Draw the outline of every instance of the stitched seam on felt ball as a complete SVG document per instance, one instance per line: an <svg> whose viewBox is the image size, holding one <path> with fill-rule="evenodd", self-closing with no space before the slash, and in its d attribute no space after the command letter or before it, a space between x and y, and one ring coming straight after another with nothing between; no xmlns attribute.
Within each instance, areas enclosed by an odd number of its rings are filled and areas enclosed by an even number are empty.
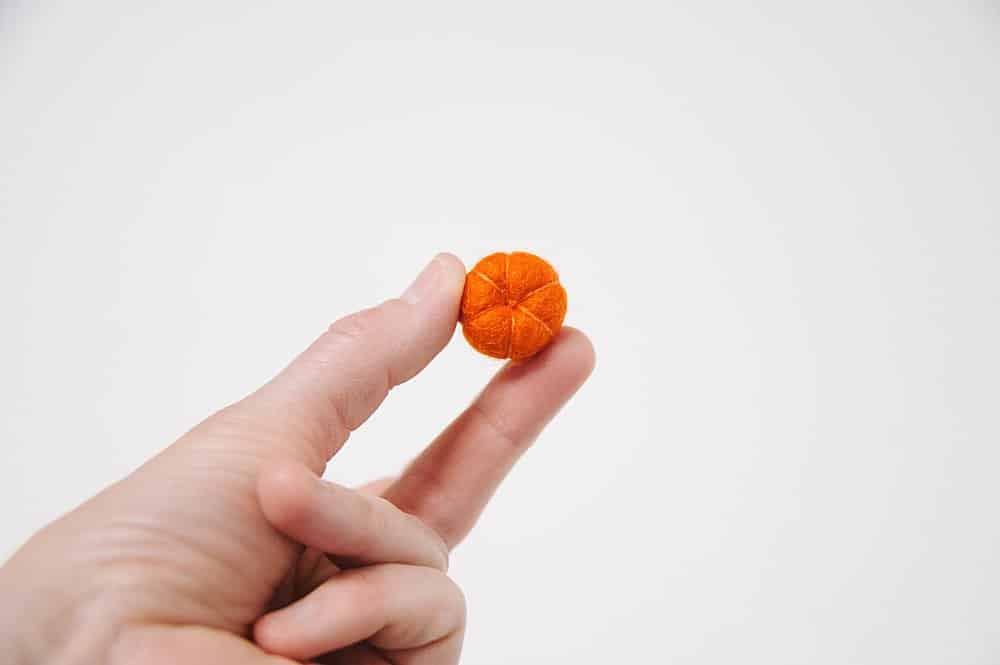
<svg viewBox="0 0 1000 665"><path fill-rule="evenodd" d="M505 357L511 357L512 348L513 348L514 335L515 319L514 314L514 310L515 309L511 308L510 323L510 329L509 336L508 345Z"/></svg>
<svg viewBox="0 0 1000 665"><path fill-rule="evenodd" d="M505 252L505 273L504 280L507 292L503 294L508 306L512 304L510 296L511 291L510 278L510 254ZM513 308L511 309L510 320L510 325L507 350L505 356L510 358L513 347L515 320Z"/></svg>
<svg viewBox="0 0 1000 665"><path fill-rule="evenodd" d="M536 321L549 333L550 337L554 337L554 333L550 327L541 319L532 312L518 304L515 308Z"/></svg>
<svg viewBox="0 0 1000 665"><path fill-rule="evenodd" d="M500 307L505 307L508 305L502 304L498 304L496 305L492 305L481 311L471 318L464 321L463 324L464 325L470 324L484 315Z"/></svg>
<svg viewBox="0 0 1000 665"><path fill-rule="evenodd" d="M504 279L506 287L506 292L503 294L508 306L512 304L510 300L510 276L509 272L510 264L510 254L505 252L505 270Z"/></svg>
<svg viewBox="0 0 1000 665"><path fill-rule="evenodd" d="M543 290L559 283L558 278L534 289L527 294L522 297L519 302L522 302L526 300L530 297Z"/></svg>
<svg viewBox="0 0 1000 665"><path fill-rule="evenodd" d="M504 294L504 290L499 287L493 280L479 270L474 270L473 273L492 286L502 295Z"/></svg>

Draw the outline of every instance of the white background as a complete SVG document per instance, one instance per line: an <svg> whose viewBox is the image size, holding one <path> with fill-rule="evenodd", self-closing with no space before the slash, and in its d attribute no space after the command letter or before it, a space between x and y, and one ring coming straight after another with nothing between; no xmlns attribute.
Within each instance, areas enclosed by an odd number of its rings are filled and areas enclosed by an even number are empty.
<svg viewBox="0 0 1000 665"><path fill-rule="evenodd" d="M568 322L589 332L600 356L594 377L522 461L453 563L471 604L466 663L996 663L1000 657L1000 351L1000 10L995 2L320 2L0 3L0 559L36 529L127 472L210 412L261 384L337 316L395 295L436 251L452 250L470 264L492 250L528 249L552 260L571 294ZM462 408L498 365L474 353L459 336L424 374L397 391L330 467L329 477L351 483L396 470Z"/></svg>

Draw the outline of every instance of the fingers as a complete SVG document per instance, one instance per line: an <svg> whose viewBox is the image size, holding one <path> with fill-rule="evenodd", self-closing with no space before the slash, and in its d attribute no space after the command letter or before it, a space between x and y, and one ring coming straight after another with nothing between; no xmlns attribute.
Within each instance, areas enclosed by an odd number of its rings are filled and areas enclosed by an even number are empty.
<svg viewBox="0 0 1000 665"><path fill-rule="evenodd" d="M381 650L405 652L406 659L391 659L398 663L447 665L458 661L465 618L464 598L456 585L442 572L426 567L395 564L383 564L343 571L298 602L261 618L254 627L254 639L266 651L302 661L364 641Z"/></svg>
<svg viewBox="0 0 1000 665"><path fill-rule="evenodd" d="M447 569L447 549L439 536L420 520L403 512L384 499L359 493L322 480L300 463L286 462L262 468L257 481L259 503L270 524L294 541L332 555L339 564L352 565L393 562L427 566L440 570Z"/></svg>
<svg viewBox="0 0 1000 665"><path fill-rule="evenodd" d="M258 647L242 637L225 631L197 626L146 624L131 624L122 630L112 650L110 661L116 663L142 663L146 665L174 665L179 662L188 665L214 665L218 663L239 663L245 665L295 665L295 662L276 655L264 653Z"/></svg>
<svg viewBox="0 0 1000 665"><path fill-rule="evenodd" d="M533 358L523 363L509 363L494 378L468 409L461 415L420 455L384 493L385 498L406 512L417 516L431 526L452 547L464 538L503 478L548 422L589 376L594 366L594 350L587 337L577 329L564 328L550 346Z"/></svg>
<svg viewBox="0 0 1000 665"><path fill-rule="evenodd" d="M363 643L342 649L327 655L316 660L316 665L393 665L374 648ZM402 663L398 663L395 665L402 665Z"/></svg>
<svg viewBox="0 0 1000 665"><path fill-rule="evenodd" d="M295 427L295 438L304 438L308 444L300 459L318 472L345 442L349 434L368 418L394 386L411 378L432 360L451 338L457 321L459 303L465 281L465 269L460 260L449 253L437 255L401 297L338 320L304 352L268 384L247 400Z"/></svg>

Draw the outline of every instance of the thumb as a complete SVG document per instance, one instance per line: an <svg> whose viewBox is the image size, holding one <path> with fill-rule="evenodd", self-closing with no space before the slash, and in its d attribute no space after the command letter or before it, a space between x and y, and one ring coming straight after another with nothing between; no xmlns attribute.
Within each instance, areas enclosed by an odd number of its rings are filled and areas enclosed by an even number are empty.
<svg viewBox="0 0 1000 665"><path fill-rule="evenodd" d="M438 254L400 297L350 315L335 322L311 345L265 386L230 408L238 420L253 422L256 432L267 432L265 438L276 456L297 458L318 473L346 441L351 431L360 426L376 409L393 387L413 377L439 353L451 338L458 319L458 310L465 279L465 268L458 258L450 254Z"/></svg>

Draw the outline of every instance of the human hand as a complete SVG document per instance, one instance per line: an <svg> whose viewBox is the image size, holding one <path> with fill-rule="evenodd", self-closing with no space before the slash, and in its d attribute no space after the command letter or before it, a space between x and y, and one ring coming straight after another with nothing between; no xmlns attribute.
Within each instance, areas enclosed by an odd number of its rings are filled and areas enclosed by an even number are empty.
<svg viewBox="0 0 1000 665"><path fill-rule="evenodd" d="M474 401L395 481L359 493L319 480L327 463L396 385L415 376L452 337L466 271L456 258L441 254L401 298L341 319L267 385L204 421L136 471L36 534L0 570L0 640L11 663L237 663L277 665L312 658L324 663L421 665L457 662L464 622L463 597L446 576L447 551L463 539L509 468L593 369L593 351L584 334L566 328L546 350L527 362L506 365Z"/></svg>

